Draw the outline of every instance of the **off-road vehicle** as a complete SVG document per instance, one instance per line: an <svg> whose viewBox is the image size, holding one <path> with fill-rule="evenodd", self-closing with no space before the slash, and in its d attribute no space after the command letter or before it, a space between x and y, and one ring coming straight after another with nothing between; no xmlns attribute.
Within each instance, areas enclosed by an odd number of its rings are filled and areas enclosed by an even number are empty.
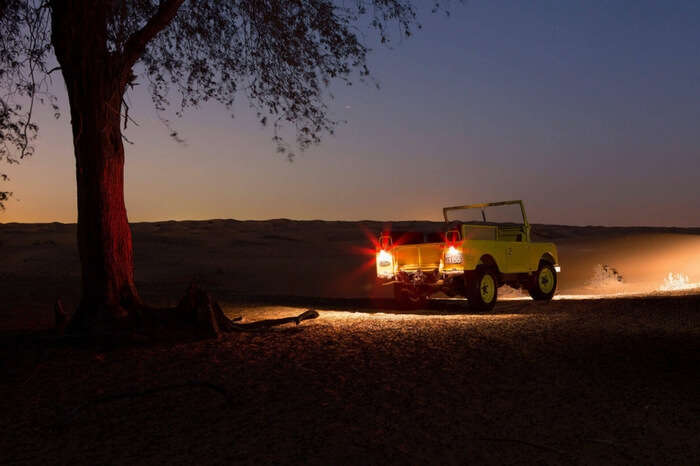
<svg viewBox="0 0 700 466"><path fill-rule="evenodd" d="M526 289L534 300L550 300L555 293L559 269L557 247L551 243L531 241L531 230L522 200L477 204L443 208L446 225L442 232L385 232L380 235L376 255L377 278L384 285L393 285L395 298L404 306L417 307L423 305L429 296L442 291L449 297L462 296L467 298L471 307L490 311L496 303L499 287L506 285L516 289Z"/></svg>

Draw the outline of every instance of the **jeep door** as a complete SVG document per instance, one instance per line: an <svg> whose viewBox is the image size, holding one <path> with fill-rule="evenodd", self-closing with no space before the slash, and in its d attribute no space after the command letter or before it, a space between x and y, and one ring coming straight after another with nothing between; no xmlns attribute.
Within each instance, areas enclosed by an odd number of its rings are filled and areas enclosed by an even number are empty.
<svg viewBox="0 0 700 466"><path fill-rule="evenodd" d="M506 273L521 273L529 271L529 243L525 242L509 241L504 244L505 248L506 266Z"/></svg>

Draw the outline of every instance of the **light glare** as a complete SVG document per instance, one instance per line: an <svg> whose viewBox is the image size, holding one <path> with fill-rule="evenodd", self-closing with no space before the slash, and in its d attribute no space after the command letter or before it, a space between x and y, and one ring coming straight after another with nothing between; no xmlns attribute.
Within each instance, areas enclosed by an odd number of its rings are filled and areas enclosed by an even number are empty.
<svg viewBox="0 0 700 466"><path fill-rule="evenodd" d="M681 273L674 274L670 272L659 289L662 291L674 291L691 290L695 289L700 288L700 283L694 283L690 282L688 275Z"/></svg>
<svg viewBox="0 0 700 466"><path fill-rule="evenodd" d="M445 253L445 264L458 264L462 263L463 259L462 254L458 249L451 245Z"/></svg>
<svg viewBox="0 0 700 466"><path fill-rule="evenodd" d="M378 262L381 267L386 267L391 265L392 261L392 256L388 252L384 250L380 250L378 254Z"/></svg>

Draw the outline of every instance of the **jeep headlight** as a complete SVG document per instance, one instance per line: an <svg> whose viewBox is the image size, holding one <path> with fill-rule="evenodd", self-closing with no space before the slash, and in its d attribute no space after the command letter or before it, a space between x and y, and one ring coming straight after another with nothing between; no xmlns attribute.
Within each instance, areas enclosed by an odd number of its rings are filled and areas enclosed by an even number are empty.
<svg viewBox="0 0 700 466"><path fill-rule="evenodd" d="M462 264L463 260L462 252L453 246L450 246L445 253L445 265L452 264Z"/></svg>

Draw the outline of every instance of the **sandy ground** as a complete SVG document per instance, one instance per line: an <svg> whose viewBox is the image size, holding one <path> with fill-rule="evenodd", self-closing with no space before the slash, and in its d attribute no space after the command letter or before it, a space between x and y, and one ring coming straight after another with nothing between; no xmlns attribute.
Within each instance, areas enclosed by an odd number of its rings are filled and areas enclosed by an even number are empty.
<svg viewBox="0 0 700 466"><path fill-rule="evenodd" d="M658 291L668 272L687 274L691 282L700 280L700 232L691 230L613 229L541 226L535 231L559 244L563 269L560 284L564 298L545 304L519 299L501 301L491 314L474 314L459 300L432 300L425 309L409 312L397 310L384 291L372 287L371 257L362 252L371 245L365 234L383 227L377 223L279 221L261 222L170 222L134 225L137 279L148 301L171 305L193 277L220 299L228 315L242 315L245 320L287 316L313 306L321 312L316 320L263 332L233 334L216 341L138 346L111 350L43 345L25 332L51 326L51 302L60 295L69 308L75 303L79 284L73 225L0 225L0 371L0 464L38 464L346 463L609 464L700 464L700 296L696 291L664 293ZM621 284L595 278L598 262L617 267L626 280ZM612 292L624 297L598 297ZM413 227L435 228L423 222Z"/></svg>

